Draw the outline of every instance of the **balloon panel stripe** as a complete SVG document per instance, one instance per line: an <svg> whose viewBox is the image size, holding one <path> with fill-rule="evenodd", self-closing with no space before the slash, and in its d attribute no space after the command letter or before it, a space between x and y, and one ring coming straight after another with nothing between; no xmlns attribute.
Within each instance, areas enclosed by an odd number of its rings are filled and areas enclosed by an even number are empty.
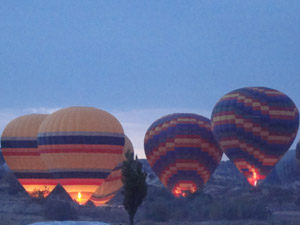
<svg viewBox="0 0 300 225"><path fill-rule="evenodd" d="M38 138L38 145L47 145L66 144L102 144L117 145L124 146L124 137L120 137L102 136L44 136L46 137L41 136L39 137Z"/></svg>
<svg viewBox="0 0 300 225"><path fill-rule="evenodd" d="M124 137L124 135L123 133L109 132L100 132L78 131L58 131L56 132L40 132L38 133L38 137L51 136L102 136L119 137Z"/></svg>
<svg viewBox="0 0 300 225"><path fill-rule="evenodd" d="M44 145L38 146L38 150L41 152L45 150L56 149L66 150L79 149L83 149L81 148L88 149L106 149L110 150L115 151L123 150L124 147L119 145L99 144L79 144L81 145L73 144L58 144L54 145L48 144L50 145Z"/></svg>
<svg viewBox="0 0 300 225"><path fill-rule="evenodd" d="M98 206L100 202L100 204L104 204L113 198L118 192L117 190L116 192L107 194L108 195L101 195L97 196L93 195L90 199L91 200L95 203L98 203Z"/></svg>
<svg viewBox="0 0 300 225"><path fill-rule="evenodd" d="M202 187L204 183L200 175L198 174L194 171L178 171L177 173L170 178L168 182L168 186L171 190L176 187L177 184L183 182L181 183L185 183L185 181L192 181L196 184L198 188L200 188Z"/></svg>
<svg viewBox="0 0 300 225"><path fill-rule="evenodd" d="M242 151L238 151L238 148L234 149L228 149L226 153L227 156L233 161L239 160L240 159L247 160L250 164L255 166L255 167L259 168L262 174L265 174L273 168L273 166L269 166L265 165L262 164L259 159L255 158L255 157L250 155L246 152Z"/></svg>
<svg viewBox="0 0 300 225"><path fill-rule="evenodd" d="M105 197L93 197L93 196L89 199L96 205L94 206L99 206L105 204L111 200L111 199L115 197L116 194L111 194Z"/></svg>
<svg viewBox="0 0 300 225"><path fill-rule="evenodd" d="M233 140L239 141L239 140L243 141L248 144L252 145L253 147L261 150L264 154L269 155L281 155L281 149L286 148L288 148L292 143L293 142L294 134L290 137L288 143L285 139L285 142L281 141L272 141L272 140L268 142L261 138L260 136L254 135L250 132L246 132L242 129L232 128L229 129L227 125L226 133L223 129L219 130L217 126L215 130L216 135L222 133L222 137L221 135L218 139L219 143L223 143L221 142L228 140L232 140L232 136L236 138ZM226 149L223 150L226 152Z"/></svg>
<svg viewBox="0 0 300 225"><path fill-rule="evenodd" d="M64 154L67 153L97 153L101 154L106 153L111 154L115 154L119 155L122 154L123 151L120 149L100 149L102 148L96 149L83 149L85 148L79 149L54 149L50 148L52 149L44 149L39 152L42 154L60 153Z"/></svg>
<svg viewBox="0 0 300 225"><path fill-rule="evenodd" d="M4 148L37 148L37 141L35 140L2 140L1 143L1 147Z"/></svg>
<svg viewBox="0 0 300 225"><path fill-rule="evenodd" d="M153 130L149 130L147 136L146 134L147 139L146 142L149 139L153 138L153 136L161 135L162 134L168 132L168 136L169 134L170 136L179 134L184 135L190 136L197 135L207 135L210 130L211 132L211 130L210 126L206 127L201 124L197 123L197 121L195 121L191 123L182 122L178 122L170 125L167 125L163 124L163 127L159 128L154 128ZM190 131L194 131L191 133L187 133L187 129L189 129Z"/></svg>
<svg viewBox="0 0 300 225"><path fill-rule="evenodd" d="M197 163L198 162L203 165L211 172L217 167L218 163L212 160L212 159L207 153L203 152L202 152L197 148L175 148L175 151L171 151L166 153L168 154L162 156L157 160L155 162L152 166L153 170L155 170L158 175L162 173L167 168L169 164L173 164L178 160L182 159L187 160L193 160L197 159Z"/></svg>
<svg viewBox="0 0 300 225"><path fill-rule="evenodd" d="M34 136L3 136L1 137L1 141L21 141L23 140L28 141L32 140L30 141L35 141L37 140L37 136L36 135Z"/></svg>
<svg viewBox="0 0 300 225"><path fill-rule="evenodd" d="M72 185L76 190L78 186L86 186L86 188L94 189L88 185L93 185L100 186L104 181L104 179L94 178L62 178L58 180L60 181L59 182L65 189L65 186L69 186L70 189ZM94 192L96 190L95 188Z"/></svg>
<svg viewBox="0 0 300 225"><path fill-rule="evenodd" d="M155 151L155 148L159 146L162 143L164 143L168 141L168 139L184 138L188 139L191 137L196 138L200 138L205 139L205 141L209 143L214 144L216 143L210 129L209 131L205 128L201 127L198 125L188 125L190 126L180 124L175 127L169 127L169 128L165 130L160 132L158 135L154 135L145 142L145 150L146 154L151 154L152 151ZM185 134L188 130L190 134Z"/></svg>
<svg viewBox="0 0 300 225"><path fill-rule="evenodd" d="M9 151L2 154L5 156L35 156L39 157L40 155L40 153L38 152L11 152Z"/></svg>
<svg viewBox="0 0 300 225"><path fill-rule="evenodd" d="M159 177L163 184L167 185L169 179L180 171L196 171L203 181L207 182L210 173L205 166L198 163L197 161L193 160L178 160L173 164L169 164L168 169L167 167Z"/></svg>
<svg viewBox="0 0 300 225"><path fill-rule="evenodd" d="M50 179L44 178L36 178L38 179L32 178L19 178L18 181L23 185L43 185L47 186L49 185L54 186L52 185L56 186L58 182L57 180L49 178Z"/></svg>
<svg viewBox="0 0 300 225"><path fill-rule="evenodd" d="M269 110L256 110L251 106L246 106L241 103L236 102L236 104L234 105L227 106L227 104L233 104L232 100L229 102L220 102L216 109L214 111L214 120L219 116L224 116L228 115L235 114L238 116L242 116L246 119L250 119L255 122L259 122L264 121L268 122L271 120L278 122L280 122L280 120L295 121L295 117L297 117L298 112L291 108L290 109L284 108L273 110L267 109Z"/></svg>
<svg viewBox="0 0 300 225"><path fill-rule="evenodd" d="M119 191L115 191L115 192L104 195L98 195L100 196L94 195L89 199L96 202L93 203L98 202L104 202L104 203L112 199L118 192Z"/></svg>
<svg viewBox="0 0 300 225"><path fill-rule="evenodd" d="M172 122L170 121L175 121L180 118L191 119L195 119L199 121L204 121L206 123L210 123L210 120L206 118L195 114L187 113L179 113L177 114L169 115L160 119L155 122L148 128L147 133L154 128L159 126L165 123Z"/></svg>
<svg viewBox="0 0 300 225"><path fill-rule="evenodd" d="M233 111L227 111L224 113L220 114L214 114L213 122L214 126L229 124L235 124L238 126L243 126L247 125L249 129L250 128L255 128L265 130L271 132L285 133L287 134L291 133L291 130L287 129L291 126L293 127L297 121L298 116L294 117L293 120L273 119L268 118L264 116L255 115L257 116L250 115L248 116L239 114ZM257 118L260 117L260 120Z"/></svg>
<svg viewBox="0 0 300 225"><path fill-rule="evenodd" d="M18 172L14 173L17 178L20 179L54 179L53 174L49 173L27 173Z"/></svg>
<svg viewBox="0 0 300 225"><path fill-rule="evenodd" d="M79 178L77 179L84 178L97 178L102 179L106 178L109 174L109 172L91 171L93 172L81 171L76 171L72 172L68 171L64 172L62 168L61 172L52 172L53 176L58 179L71 178Z"/></svg>
<svg viewBox="0 0 300 225"><path fill-rule="evenodd" d="M195 138L196 136L191 139L185 139L179 138L179 134L177 137L173 139L169 139L165 142L160 143L159 145L154 144L151 146L147 146L153 143L147 143L145 144L146 148L150 148L154 149L149 153L148 151L147 158L150 164L152 167L156 160L158 160L161 156L165 155L170 151L174 151L186 148L197 148L197 150L205 152L215 160L216 162L220 160L220 151L219 149L215 147L215 143L209 142L209 140L198 137L199 138Z"/></svg>
<svg viewBox="0 0 300 225"><path fill-rule="evenodd" d="M257 158L260 158L263 163L263 159L266 159L277 158L281 156L281 154L275 154L269 155L271 154L266 154L260 149L262 148L257 148L254 146L248 143L244 142L240 140L231 140L229 139L228 141L224 140L220 141L220 145L224 150L225 148L225 153L229 153L233 149L235 149L236 152L241 151L246 152L250 155Z"/></svg>

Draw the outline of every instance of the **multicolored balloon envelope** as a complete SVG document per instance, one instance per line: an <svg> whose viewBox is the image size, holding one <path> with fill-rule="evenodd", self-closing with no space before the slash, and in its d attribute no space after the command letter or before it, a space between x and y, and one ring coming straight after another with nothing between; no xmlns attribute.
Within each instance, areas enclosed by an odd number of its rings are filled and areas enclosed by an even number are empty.
<svg viewBox="0 0 300 225"><path fill-rule="evenodd" d="M279 91L263 87L249 87L232 91L221 98L214 108L212 114L212 120L213 132L223 151L245 177L252 186L256 186L258 181L265 178L291 145L297 133L299 122L299 114L297 108L291 99L287 96Z"/></svg>
<svg viewBox="0 0 300 225"><path fill-rule="evenodd" d="M222 152L214 138L211 128L210 120L199 115L187 113L177 113L162 117L153 123L147 131L145 137L144 146L147 159L150 165L162 182L176 197L185 196L189 193L192 193L201 188L207 181L220 162L222 156Z"/></svg>
<svg viewBox="0 0 300 225"><path fill-rule="evenodd" d="M56 186L57 182L52 176L40 157L37 147L37 135L40 125L48 115L42 114L31 114L16 118L7 125L2 133L1 142L3 156L8 166L12 170L23 187L32 197L38 197L39 192L46 197L53 189Z"/></svg>
<svg viewBox="0 0 300 225"><path fill-rule="evenodd" d="M124 149L124 134L122 126L116 118L110 114L102 110L90 107L69 107L55 112L46 118L41 125L38 134L38 149L42 158L50 170L71 197L79 203L84 204L102 183L119 162Z"/></svg>
<svg viewBox="0 0 300 225"><path fill-rule="evenodd" d="M124 150L122 156L120 157L120 161L110 174L92 196L90 199L96 206L104 205L105 204L111 200L123 186L122 179L122 164L123 162L126 158L125 154L129 151L129 152L134 153L133 145L127 136L125 136L125 141Z"/></svg>

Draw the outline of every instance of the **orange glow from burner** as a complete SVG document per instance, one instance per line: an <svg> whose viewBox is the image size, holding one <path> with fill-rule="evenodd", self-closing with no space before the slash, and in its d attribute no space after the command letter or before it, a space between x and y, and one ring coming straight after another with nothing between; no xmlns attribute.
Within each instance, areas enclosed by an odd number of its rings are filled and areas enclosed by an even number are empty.
<svg viewBox="0 0 300 225"><path fill-rule="evenodd" d="M262 175L261 175L256 171L255 173L253 170L252 175L252 177L250 177L247 179L250 184L254 187L256 187L258 185L258 181L263 180L267 177Z"/></svg>
<svg viewBox="0 0 300 225"><path fill-rule="evenodd" d="M82 202L82 196L80 192L79 192L77 196L77 202L81 205L82 204L81 200Z"/></svg>
<svg viewBox="0 0 300 225"><path fill-rule="evenodd" d="M195 193L197 189L198 188L192 187L191 189L191 193Z"/></svg>
<svg viewBox="0 0 300 225"><path fill-rule="evenodd" d="M187 197L188 195L196 192L198 188L197 187L194 183L188 182L184 182L186 183L179 183L174 187L176 188L173 188L172 192L175 197Z"/></svg>

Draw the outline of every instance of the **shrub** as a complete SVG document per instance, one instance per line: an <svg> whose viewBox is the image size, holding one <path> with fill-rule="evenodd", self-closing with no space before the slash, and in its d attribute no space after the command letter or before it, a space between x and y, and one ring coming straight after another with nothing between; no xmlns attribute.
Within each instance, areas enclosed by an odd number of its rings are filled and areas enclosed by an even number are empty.
<svg viewBox="0 0 300 225"><path fill-rule="evenodd" d="M45 185L44 190L36 190L36 189L30 194L32 198L33 201L37 203L40 203L41 204L45 202L45 195L46 197L49 193L50 192L48 187L46 186Z"/></svg>
<svg viewBox="0 0 300 225"><path fill-rule="evenodd" d="M49 195L50 192L48 187L46 186L44 186L44 190L37 190L35 189L31 194L32 197L39 199L44 199L45 197L45 196Z"/></svg>

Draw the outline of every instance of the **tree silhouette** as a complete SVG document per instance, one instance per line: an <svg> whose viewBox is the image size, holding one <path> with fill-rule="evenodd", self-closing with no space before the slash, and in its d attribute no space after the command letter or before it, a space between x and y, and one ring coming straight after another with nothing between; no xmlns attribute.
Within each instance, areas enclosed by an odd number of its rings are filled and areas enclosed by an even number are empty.
<svg viewBox="0 0 300 225"><path fill-rule="evenodd" d="M124 187L122 193L124 196L123 204L125 208L129 215L130 225L134 225L134 217L136 213L138 208L147 194L147 187L146 178L147 174L143 170L142 164L138 160L138 158L134 159L133 153L127 151L126 155L126 159L123 163L122 168L122 180Z"/></svg>

